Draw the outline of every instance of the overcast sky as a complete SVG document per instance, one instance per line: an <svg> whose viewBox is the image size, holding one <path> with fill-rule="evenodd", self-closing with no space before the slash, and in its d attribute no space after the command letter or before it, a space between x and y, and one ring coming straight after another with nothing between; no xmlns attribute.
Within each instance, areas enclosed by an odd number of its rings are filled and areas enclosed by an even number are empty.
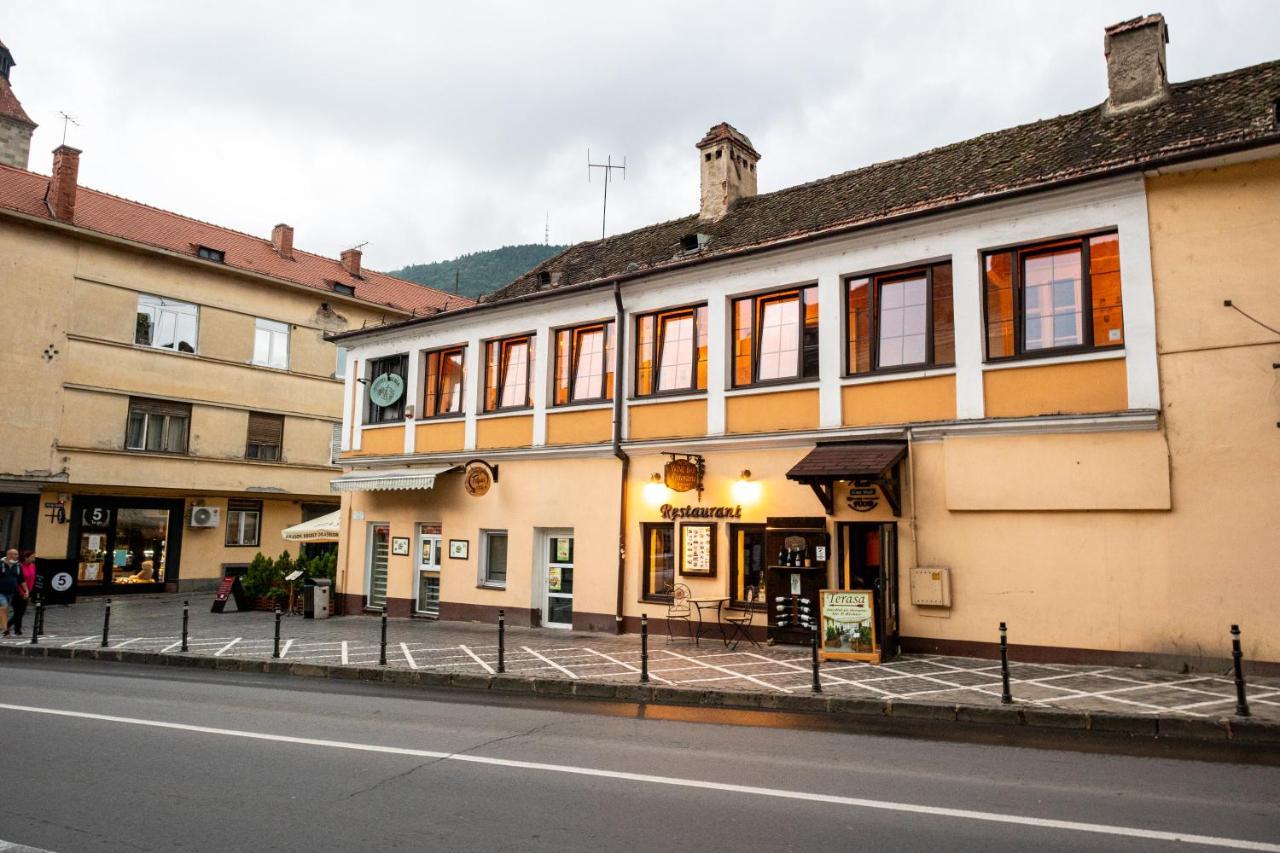
<svg viewBox="0 0 1280 853"><path fill-rule="evenodd" d="M222 0L216 2L4 0L0 36L16 56L12 87L38 127L30 167L45 174L62 133L61 109L79 118L66 140L82 150L82 184L266 237L279 220L296 226L298 247L329 255L366 240L366 265L383 270L511 243L542 242L547 214L552 243L599 237L601 184L587 182L586 158L627 157L626 181L610 187L609 232L615 233L692 213L699 197L695 143L712 124L727 120L748 135L761 153L761 193L1097 103L1105 98L1104 26L1158 8L1168 20L1170 79L1184 80L1280 58L1280 3L1275 0L1062 2L727 2L539 3Z"/></svg>

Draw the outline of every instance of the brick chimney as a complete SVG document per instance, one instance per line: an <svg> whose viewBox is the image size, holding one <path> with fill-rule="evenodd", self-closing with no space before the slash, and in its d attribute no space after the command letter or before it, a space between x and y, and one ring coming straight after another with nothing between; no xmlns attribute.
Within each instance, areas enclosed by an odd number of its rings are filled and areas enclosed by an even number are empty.
<svg viewBox="0 0 1280 853"><path fill-rule="evenodd" d="M282 259L293 260L294 228L289 225L281 223L274 226L271 241L276 252Z"/></svg>
<svg viewBox="0 0 1280 853"><path fill-rule="evenodd" d="M52 176L46 194L46 202L53 216L58 220L69 223L73 222L77 191L78 165L81 151L66 145L62 145L53 151L54 156Z"/></svg>
<svg viewBox="0 0 1280 853"><path fill-rule="evenodd" d="M712 127L697 145L700 153L701 179L700 218L706 222L722 219L738 199L753 197L757 192L756 164L761 157L746 136L726 122Z"/></svg>
<svg viewBox="0 0 1280 853"><path fill-rule="evenodd" d="M1104 111L1111 114L1152 106L1168 98L1169 94L1165 46L1168 42L1168 31L1163 15L1156 13L1118 23L1105 28L1104 51L1107 62L1109 94Z"/></svg>
<svg viewBox="0 0 1280 853"><path fill-rule="evenodd" d="M356 248L351 248L343 251L340 256L342 265L345 271L352 276L357 278L361 277L361 262L362 252Z"/></svg>

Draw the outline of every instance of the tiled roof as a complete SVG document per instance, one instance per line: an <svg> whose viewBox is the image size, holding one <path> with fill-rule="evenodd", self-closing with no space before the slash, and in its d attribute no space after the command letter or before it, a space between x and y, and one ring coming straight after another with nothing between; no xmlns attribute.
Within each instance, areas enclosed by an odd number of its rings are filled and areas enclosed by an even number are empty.
<svg viewBox="0 0 1280 853"><path fill-rule="evenodd" d="M574 245L483 300L499 301L544 290L654 271L670 266L698 262L808 236L856 228L899 217L927 213L1006 194L1125 172L1244 146L1280 143L1276 101L1280 100L1280 60L1171 86L1171 97L1156 106L1108 115L1102 106L985 135L898 160L881 163L779 191L739 200L719 222L701 222L697 214L608 238ZM709 236L701 252L682 253L681 239L696 232Z"/></svg>
<svg viewBox="0 0 1280 853"><path fill-rule="evenodd" d="M33 128L37 126L26 113L16 96L13 92L8 80L0 74L0 115L25 123Z"/></svg>
<svg viewBox="0 0 1280 853"><path fill-rule="evenodd" d="M820 443L786 473L789 479L805 480L812 479L837 479L842 480L878 477L907 454L906 442L851 441L843 442Z"/></svg>
<svg viewBox="0 0 1280 853"><path fill-rule="evenodd" d="M214 225L81 186L77 189L74 226L195 257L198 245L224 252L224 266L245 270L332 293L334 283L352 286L357 300L384 305L401 311L423 313L472 305L472 300L365 269L359 278L349 275L339 261L294 249L292 260L279 257L270 240ZM45 219L53 219L44 200L50 178L31 172L0 165L0 207Z"/></svg>

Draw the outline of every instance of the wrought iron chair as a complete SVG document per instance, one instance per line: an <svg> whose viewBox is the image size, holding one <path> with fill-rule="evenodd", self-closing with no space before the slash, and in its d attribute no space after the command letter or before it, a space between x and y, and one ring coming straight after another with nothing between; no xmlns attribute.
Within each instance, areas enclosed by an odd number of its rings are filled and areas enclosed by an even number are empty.
<svg viewBox="0 0 1280 853"><path fill-rule="evenodd" d="M680 583L670 584L663 592L671 596L665 616L668 634L668 643L673 641L672 621L682 621L686 626L687 639L693 640L692 606L690 600L691 592L687 585Z"/></svg>
<svg viewBox="0 0 1280 853"><path fill-rule="evenodd" d="M747 587L745 591L746 602L739 612L735 612L724 619L723 623L729 626L725 639L725 645L735 650L742 639L747 639L750 644L759 648L759 644L753 637L750 630L755 613L763 608L758 591L756 587Z"/></svg>

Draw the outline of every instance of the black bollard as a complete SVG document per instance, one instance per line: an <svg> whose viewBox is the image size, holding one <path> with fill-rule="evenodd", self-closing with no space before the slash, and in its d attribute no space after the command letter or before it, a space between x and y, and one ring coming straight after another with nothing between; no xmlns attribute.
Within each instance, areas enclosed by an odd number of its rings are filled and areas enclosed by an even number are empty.
<svg viewBox="0 0 1280 853"><path fill-rule="evenodd" d="M184 600L183 607L182 623L181 646L180 650L186 653L189 649L189 601Z"/></svg>
<svg viewBox="0 0 1280 853"><path fill-rule="evenodd" d="M1236 715L1246 717L1250 716L1250 710L1248 706L1246 694L1246 686L1242 666L1242 655L1240 635L1240 627L1234 623L1231 627L1232 641L1232 652L1237 699L1236 710Z"/></svg>
<svg viewBox="0 0 1280 853"><path fill-rule="evenodd" d="M641 668L640 681L643 683L648 683L650 679L648 669L648 631L647 614L642 614L641 619Z"/></svg>
<svg viewBox="0 0 1280 853"><path fill-rule="evenodd" d="M101 644L102 647L107 647L109 642L109 625L111 606L111 599L107 598L105 604L104 615L103 632Z"/></svg>
<svg viewBox="0 0 1280 853"><path fill-rule="evenodd" d="M38 643L38 637L40 632L41 614L42 604L39 598L35 596L34 601L34 612L32 624L30 643L34 645Z"/></svg>
<svg viewBox="0 0 1280 853"><path fill-rule="evenodd" d="M37 602L35 628L34 634L43 636L44 632L45 612L43 605L43 595L37 595Z"/></svg>
<svg viewBox="0 0 1280 853"><path fill-rule="evenodd" d="M281 625L282 613L278 605L275 609L274 638L273 658L278 659L280 655Z"/></svg>
<svg viewBox="0 0 1280 853"><path fill-rule="evenodd" d="M1005 622L1001 622L999 627L1000 633L1000 649L1002 680L1002 695L1001 700L1002 704L1012 704L1013 700L1010 687L1010 680L1008 664L1007 626Z"/></svg>
<svg viewBox="0 0 1280 853"><path fill-rule="evenodd" d="M387 665L387 654L386 650L387 642L387 615L384 609L381 618L381 629L380 652L380 658L379 663L383 666Z"/></svg>
<svg viewBox="0 0 1280 853"><path fill-rule="evenodd" d="M812 678L812 692L817 693L822 693L822 687L820 679L819 644L818 633L816 625L812 628L811 635L811 656Z"/></svg>
<svg viewBox="0 0 1280 853"><path fill-rule="evenodd" d="M505 673L505 611L500 609L498 615L498 640L497 663L497 673Z"/></svg>

